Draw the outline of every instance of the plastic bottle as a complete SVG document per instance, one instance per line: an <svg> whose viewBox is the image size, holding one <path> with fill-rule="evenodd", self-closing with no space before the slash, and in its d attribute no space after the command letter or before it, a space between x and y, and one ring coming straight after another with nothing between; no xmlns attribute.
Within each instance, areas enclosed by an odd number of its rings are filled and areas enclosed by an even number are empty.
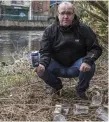
<svg viewBox="0 0 109 122"><path fill-rule="evenodd" d="M108 122L108 114L104 109L103 107L99 107L96 111L96 116L101 119L105 121L106 122Z"/></svg>
<svg viewBox="0 0 109 122"><path fill-rule="evenodd" d="M73 108L73 112L75 115L80 114L87 114L89 109L88 106L78 105L79 104L74 104Z"/></svg>
<svg viewBox="0 0 109 122"><path fill-rule="evenodd" d="M92 97L92 101L91 106L97 106L101 105L102 101L102 96L98 91L94 92L97 93Z"/></svg>

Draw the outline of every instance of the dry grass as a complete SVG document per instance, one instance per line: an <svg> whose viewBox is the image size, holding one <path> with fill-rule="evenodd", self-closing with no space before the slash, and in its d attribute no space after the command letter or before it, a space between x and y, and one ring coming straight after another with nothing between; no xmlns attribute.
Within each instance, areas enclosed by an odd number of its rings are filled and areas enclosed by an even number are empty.
<svg viewBox="0 0 109 122"><path fill-rule="evenodd" d="M95 75L91 81L90 87L87 93L90 99L89 101L84 101L77 98L75 94L75 86L77 82L77 79L62 79L64 85L62 95L63 96L59 97L55 95L50 95L45 93L45 91L44 86L45 86L44 82L40 80L31 68L30 70L29 63L27 62L20 61L20 64L16 64L18 65L13 67L14 71L10 71L6 72L6 67L1 67L0 78L0 83L1 81L0 88L0 120L3 121L52 121L53 117L53 113L55 105L56 104L62 104L67 103L70 107L69 113L65 118L69 121L101 121L96 116L95 112L97 108L97 107L90 107L91 102L91 98L94 93L95 90L99 90L99 92L103 94L103 98L102 105L108 105L108 77L107 58L107 54L104 54L97 62L97 69ZM73 112L73 104L75 104L76 103L90 106L88 114L84 115L74 115ZM2 69L5 68L5 70Z"/></svg>

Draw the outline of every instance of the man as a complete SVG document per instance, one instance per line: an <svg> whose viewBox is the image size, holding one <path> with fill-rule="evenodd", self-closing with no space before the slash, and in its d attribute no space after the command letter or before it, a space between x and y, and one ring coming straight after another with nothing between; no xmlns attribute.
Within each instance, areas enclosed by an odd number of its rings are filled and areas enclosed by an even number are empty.
<svg viewBox="0 0 109 122"><path fill-rule="evenodd" d="M58 15L56 22L45 29L42 39L41 44L40 53L41 57L39 66L35 69L39 77L44 80L44 82L53 88L53 90L59 94L59 90L63 87L62 83L59 77L70 78L75 77L79 77L79 81L76 87L76 92L78 96L82 99L83 99L87 100L88 98L85 93L89 86L89 83L94 74L95 68L95 66L94 61L98 59L102 52L102 50L98 43L96 36L92 30L86 25L80 22L76 15L74 10L74 6L69 2L61 2L58 7L58 11L57 15Z"/></svg>

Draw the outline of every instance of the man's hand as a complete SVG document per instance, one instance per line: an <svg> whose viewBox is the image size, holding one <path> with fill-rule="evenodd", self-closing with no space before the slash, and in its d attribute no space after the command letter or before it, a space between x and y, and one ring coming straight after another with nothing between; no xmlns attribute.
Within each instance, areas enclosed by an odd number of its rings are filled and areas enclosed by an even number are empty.
<svg viewBox="0 0 109 122"><path fill-rule="evenodd" d="M35 68L35 72L40 73L44 72L45 70L45 66L44 66L41 64L39 64L39 66Z"/></svg>
<svg viewBox="0 0 109 122"><path fill-rule="evenodd" d="M86 72L90 70L91 68L91 66L90 65L86 63L82 63L79 70L83 72Z"/></svg>

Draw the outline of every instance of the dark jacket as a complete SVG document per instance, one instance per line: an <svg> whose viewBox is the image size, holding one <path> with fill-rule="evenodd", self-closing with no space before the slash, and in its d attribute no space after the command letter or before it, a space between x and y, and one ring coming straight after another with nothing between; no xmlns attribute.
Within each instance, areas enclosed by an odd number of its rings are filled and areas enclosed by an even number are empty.
<svg viewBox="0 0 109 122"><path fill-rule="evenodd" d="M47 68L50 62L51 58L55 59L55 60L64 66L68 67L72 65L75 61L82 57L83 57L83 62L85 62L91 65L95 62L94 61L98 59L102 52L102 50L99 44L95 34L91 29L91 28L84 24L79 21L76 15L75 15L74 19L72 23L72 26L70 26L66 28L59 25L58 18L55 23L46 28L42 37L41 44L40 53L41 57L40 62L42 64Z"/></svg>

